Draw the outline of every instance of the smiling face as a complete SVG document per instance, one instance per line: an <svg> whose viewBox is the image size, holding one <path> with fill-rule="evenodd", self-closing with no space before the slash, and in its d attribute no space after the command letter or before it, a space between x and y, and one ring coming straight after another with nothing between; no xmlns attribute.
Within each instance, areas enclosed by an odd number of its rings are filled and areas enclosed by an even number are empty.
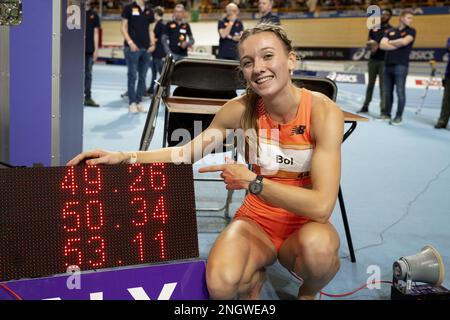
<svg viewBox="0 0 450 320"><path fill-rule="evenodd" d="M255 93L264 98L270 98L288 87L291 82L290 72L296 67L296 56L294 52L288 52L282 41L272 32L261 32L250 36L241 42L239 49L241 70L245 79Z"/></svg>

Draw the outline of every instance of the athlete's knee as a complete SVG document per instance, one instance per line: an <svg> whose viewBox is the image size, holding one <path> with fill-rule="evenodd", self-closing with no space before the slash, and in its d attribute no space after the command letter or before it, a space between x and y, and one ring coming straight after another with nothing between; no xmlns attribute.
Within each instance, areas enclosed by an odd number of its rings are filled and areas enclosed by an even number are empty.
<svg viewBox="0 0 450 320"><path fill-rule="evenodd" d="M299 251L301 255L300 260L314 267L311 269L318 271L323 270L339 268L339 259L337 255L337 251L339 244L334 236L328 233L311 233L306 236L301 237L299 243L300 249Z"/></svg>
<svg viewBox="0 0 450 320"><path fill-rule="evenodd" d="M242 276L242 272L235 267L229 264L225 265L224 263L208 262L206 268L206 281L209 293L212 299L230 299L234 297L237 293Z"/></svg>

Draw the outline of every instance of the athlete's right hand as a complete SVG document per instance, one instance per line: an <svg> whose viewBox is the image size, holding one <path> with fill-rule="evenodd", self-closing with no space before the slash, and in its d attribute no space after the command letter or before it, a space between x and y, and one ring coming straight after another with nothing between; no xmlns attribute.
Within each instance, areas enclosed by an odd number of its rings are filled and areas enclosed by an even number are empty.
<svg viewBox="0 0 450 320"><path fill-rule="evenodd" d="M103 150L96 149L98 150L93 150L82 152L67 163L68 166L77 165L84 161L85 161L87 165L110 164L118 164L122 163L126 160L127 156L124 152L114 152Z"/></svg>

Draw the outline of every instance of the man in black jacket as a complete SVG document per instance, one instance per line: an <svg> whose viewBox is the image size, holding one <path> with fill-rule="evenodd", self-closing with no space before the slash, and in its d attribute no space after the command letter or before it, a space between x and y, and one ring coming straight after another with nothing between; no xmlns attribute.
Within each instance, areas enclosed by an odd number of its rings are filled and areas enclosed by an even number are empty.
<svg viewBox="0 0 450 320"><path fill-rule="evenodd" d="M259 0L258 4L258 8L260 16L260 23L270 23L274 24L279 25L281 24L280 19L278 16L273 14L272 12L273 0Z"/></svg>
<svg viewBox="0 0 450 320"><path fill-rule="evenodd" d="M84 90L84 105L92 107L99 107L99 105L93 100L91 96L92 75L92 71L93 63L98 59L99 39L100 19L96 12L92 9L90 0L86 2L86 22L85 45L85 57Z"/></svg>
<svg viewBox="0 0 450 320"><path fill-rule="evenodd" d="M357 113L367 113L369 110L369 105L372 99L374 86L375 86L377 76L379 80L380 96L380 112L383 113L385 105L384 104L384 63L385 51L380 49L379 44L381 40L384 36L387 30L392 28L389 22L393 12L389 9L385 9L382 13L381 20L381 24L380 28L370 30L368 36L368 42L367 44L371 53L368 63L368 84L366 92L365 100L362 107Z"/></svg>
<svg viewBox="0 0 450 320"><path fill-rule="evenodd" d="M192 46L195 42L189 23L184 20L185 13L184 4L177 4L174 9L174 19L166 24L166 33L163 37L163 45L164 45L166 54L171 53L174 59L177 60L187 56L188 48Z"/></svg>
<svg viewBox="0 0 450 320"><path fill-rule="evenodd" d="M450 115L450 38L448 38L447 45L447 51L449 54L449 61L448 59L445 75L443 81L444 90L443 97L441 112L439 119L435 126L436 129L442 129L446 128L449 121Z"/></svg>
<svg viewBox="0 0 450 320"><path fill-rule="evenodd" d="M393 125L400 125L402 122L402 117L406 101L406 95L405 88L409 65L409 58L416 36L416 30L410 26L413 20L413 11L405 8L400 15L398 27L387 30L387 32L380 43L380 49L386 50L385 59L385 71L384 75L385 97L385 108L380 120L388 120ZM393 102L393 97L394 85L396 88L398 99L398 105L395 117L392 121L391 114Z"/></svg>
<svg viewBox="0 0 450 320"><path fill-rule="evenodd" d="M151 67L152 77L150 86L147 92L149 95L153 95L155 81L156 81L157 74L161 74L163 68L163 64L164 64L163 60L166 54L164 49L163 42L163 36L165 33L166 26L163 20L164 10L161 6L158 6L153 9L155 16L155 25L153 31L155 39L155 51L152 52L152 56Z"/></svg>

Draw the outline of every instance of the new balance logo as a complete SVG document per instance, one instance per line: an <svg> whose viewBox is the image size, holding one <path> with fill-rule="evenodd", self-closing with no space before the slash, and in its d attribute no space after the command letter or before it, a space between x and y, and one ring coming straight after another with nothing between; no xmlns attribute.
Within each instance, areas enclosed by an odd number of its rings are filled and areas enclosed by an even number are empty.
<svg viewBox="0 0 450 320"><path fill-rule="evenodd" d="M298 126L294 126L291 131L291 136L293 135L304 134L304 132L306 128L306 126L304 125L300 125Z"/></svg>

